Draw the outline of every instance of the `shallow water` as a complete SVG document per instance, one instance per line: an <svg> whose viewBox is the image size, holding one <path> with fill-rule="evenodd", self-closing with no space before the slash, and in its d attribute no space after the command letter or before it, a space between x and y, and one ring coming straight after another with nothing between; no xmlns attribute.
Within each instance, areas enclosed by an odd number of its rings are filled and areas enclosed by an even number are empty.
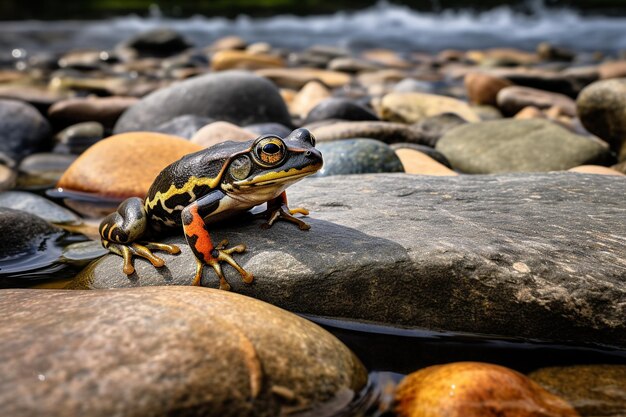
<svg viewBox="0 0 626 417"><path fill-rule="evenodd" d="M539 42L548 40L554 44L582 51L602 51L614 54L626 48L626 17L584 15L572 9L544 7L541 1L528 4L533 13L523 13L507 6L479 12L469 10L433 12L419 12L406 7L383 2L369 8L353 12L340 12L330 15L306 16L281 15L269 18L253 18L243 15L233 19L199 16L186 19L163 18L158 11L147 18L132 16L96 21L66 21L46 22L36 21L2 22L0 26L0 50L12 51L13 56L19 58L34 52L60 52L75 48L90 48L109 49L135 33L163 26L172 28L183 34L197 46L202 47L223 36L238 35L250 42L268 42L275 46L298 50L314 44L333 44L355 50L380 47L404 51L437 51L448 48L468 49L496 47L514 47L533 50Z"/></svg>

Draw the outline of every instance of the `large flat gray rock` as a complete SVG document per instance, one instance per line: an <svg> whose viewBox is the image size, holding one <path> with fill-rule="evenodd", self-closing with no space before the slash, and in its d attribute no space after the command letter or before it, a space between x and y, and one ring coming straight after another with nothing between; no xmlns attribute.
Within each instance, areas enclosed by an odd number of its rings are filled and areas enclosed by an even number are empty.
<svg viewBox="0 0 626 417"><path fill-rule="evenodd" d="M626 180L619 177L567 173L553 174L441 177L412 176L404 174L379 174L308 179L289 189L290 205L311 208L311 230L304 233L291 224L279 223L269 230L260 230L261 220L215 229L214 241L228 238L232 244L247 243L248 251L236 259L256 277L252 285L243 284L233 268L223 267L234 290L296 312L422 328L626 346ZM182 255L162 255L168 264L159 271L143 260L136 260L137 273L129 278L122 273L122 258L110 254L93 264L72 284L76 288L105 288L154 285L189 285L193 279L195 263L181 236L168 239L181 244ZM217 287L217 281L211 268L205 268L204 285Z"/></svg>

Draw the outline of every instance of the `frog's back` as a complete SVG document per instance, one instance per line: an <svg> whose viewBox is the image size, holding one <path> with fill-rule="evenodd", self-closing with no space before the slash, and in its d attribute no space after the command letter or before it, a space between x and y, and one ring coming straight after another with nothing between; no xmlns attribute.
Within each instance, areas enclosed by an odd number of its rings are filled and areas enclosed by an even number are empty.
<svg viewBox="0 0 626 417"><path fill-rule="evenodd" d="M245 149L245 143L241 143L228 141L221 143L210 148L187 155L162 170L150 188L144 203L149 220L160 226L173 227L181 225L181 211L189 204L219 187L224 167L232 156L240 148Z"/></svg>

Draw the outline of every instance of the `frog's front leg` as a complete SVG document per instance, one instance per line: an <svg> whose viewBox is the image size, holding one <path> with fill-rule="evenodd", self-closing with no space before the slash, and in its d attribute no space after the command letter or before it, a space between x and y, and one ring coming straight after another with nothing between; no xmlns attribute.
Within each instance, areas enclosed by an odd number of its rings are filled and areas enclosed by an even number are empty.
<svg viewBox="0 0 626 417"><path fill-rule="evenodd" d="M253 280L253 275L244 270L232 257L233 253L243 253L247 248L242 244L226 249L228 243L225 239L216 248L213 244L204 219L219 212L220 201L226 196L222 191L215 190L184 208L181 215L185 237L196 258L196 273L192 285L201 285L202 272L204 264L210 265L216 272L220 280L220 290L230 290L230 286L225 279L220 262L226 262L236 269L241 275L244 282L250 284Z"/></svg>
<svg viewBox="0 0 626 417"><path fill-rule="evenodd" d="M273 225L275 221L281 219L296 224L302 230L309 230L311 226L292 215L297 214L308 215L309 211L306 209L301 207L293 209L288 209L286 192L284 190L279 196L267 202L267 209L256 216L261 217L265 217L268 221L260 226L265 229L267 229Z"/></svg>
<svg viewBox="0 0 626 417"><path fill-rule="evenodd" d="M143 257L149 261L156 267L161 267L166 262L153 254L151 250L162 250L172 254L180 253L178 246L152 242L137 242L146 235L148 221L143 202L140 198L132 197L121 203L115 212L110 214L104 218L100 225L99 230L103 247L114 253L123 257L124 261L123 271L127 276L135 272L132 263L132 255Z"/></svg>

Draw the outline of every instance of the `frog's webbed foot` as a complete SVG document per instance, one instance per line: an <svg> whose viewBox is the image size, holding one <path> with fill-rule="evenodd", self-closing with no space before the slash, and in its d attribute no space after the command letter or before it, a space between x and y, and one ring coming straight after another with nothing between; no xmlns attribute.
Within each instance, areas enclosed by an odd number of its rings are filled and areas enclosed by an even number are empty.
<svg viewBox="0 0 626 417"><path fill-rule="evenodd" d="M229 291L231 287L226 280L221 267L220 262L226 262L238 271L242 277L243 281L248 284L252 282L254 278L253 275L245 270L235 261L231 255L234 253L241 253L245 252L246 248L245 244L240 244L228 249L225 248L228 244L228 240L223 240L218 246L211 250L209 259L206 259L206 264L212 267L218 276L220 281L219 289ZM201 284L202 272L204 263L196 257L196 273L194 278L193 285L200 286Z"/></svg>
<svg viewBox="0 0 626 417"><path fill-rule="evenodd" d="M179 246L160 243L149 242L124 244L111 242L107 241L103 241L103 246L110 251L123 257L124 261L123 271L126 275L130 275L134 273L135 269L132 263L132 257L135 256L141 257L149 261L154 267L164 267L165 261L151 252L154 250L161 250L172 254L176 254L180 252Z"/></svg>
<svg viewBox="0 0 626 417"><path fill-rule="evenodd" d="M266 210L256 215L255 217L262 217L268 220L263 225L262 223L261 228L268 229L278 220L284 220L296 224L302 230L309 230L311 226L298 218L294 217L294 214L308 215L310 213L307 209L299 207L298 208L290 209L287 205L287 201L286 194L283 192L280 196L275 199L268 201Z"/></svg>

